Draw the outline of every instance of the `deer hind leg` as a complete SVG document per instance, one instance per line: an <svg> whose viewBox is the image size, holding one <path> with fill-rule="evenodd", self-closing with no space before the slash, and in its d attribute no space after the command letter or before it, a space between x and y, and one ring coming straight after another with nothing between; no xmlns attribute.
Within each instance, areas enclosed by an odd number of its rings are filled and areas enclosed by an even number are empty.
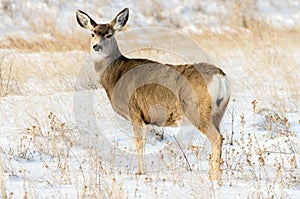
<svg viewBox="0 0 300 199"><path fill-rule="evenodd" d="M134 137L136 148L137 153L138 157L138 173L136 174L145 174L146 172L145 157L144 159L145 147L146 138L145 127L144 129L142 125L133 125L134 135Z"/></svg>
<svg viewBox="0 0 300 199"><path fill-rule="evenodd" d="M210 157L210 173L209 171L210 179L213 180L220 180L221 178L222 173L220 168L221 164L221 160L222 146L223 138L220 132L219 133L219 128L217 127L213 124L211 124L209 129L206 135L208 138L211 144L212 149L212 153Z"/></svg>

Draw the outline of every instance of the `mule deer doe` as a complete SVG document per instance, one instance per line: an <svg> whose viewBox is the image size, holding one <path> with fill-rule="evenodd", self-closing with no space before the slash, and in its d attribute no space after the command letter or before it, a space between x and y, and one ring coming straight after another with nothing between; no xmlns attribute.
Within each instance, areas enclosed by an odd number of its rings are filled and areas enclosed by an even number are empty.
<svg viewBox="0 0 300 199"><path fill-rule="evenodd" d="M146 171L144 156L146 134L144 126L149 124L160 126L176 126L185 118L200 131L208 137L212 147L212 153L210 157L210 180L221 179L221 171L220 166L222 142L223 139L219 129L220 123L230 98L230 83L226 75L222 70L211 64L203 63L180 65L176 65L162 64L151 60L143 59L131 59L122 55L118 47L116 39L114 37L114 33L122 28L127 22L129 15L129 8L124 8L109 24L97 24L89 15L77 9L76 15L77 21L81 27L90 30L92 36L91 41L91 53L95 69L100 74L100 81L106 92L114 110L132 123L138 157L138 172L143 175Z"/></svg>

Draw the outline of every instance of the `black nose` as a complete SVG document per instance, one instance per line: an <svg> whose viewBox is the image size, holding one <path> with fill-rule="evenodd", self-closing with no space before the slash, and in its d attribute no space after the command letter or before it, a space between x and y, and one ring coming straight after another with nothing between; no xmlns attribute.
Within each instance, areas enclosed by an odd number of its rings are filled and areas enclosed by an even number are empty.
<svg viewBox="0 0 300 199"><path fill-rule="evenodd" d="M102 46L97 44L95 45L93 45L93 49L96 51L102 50Z"/></svg>

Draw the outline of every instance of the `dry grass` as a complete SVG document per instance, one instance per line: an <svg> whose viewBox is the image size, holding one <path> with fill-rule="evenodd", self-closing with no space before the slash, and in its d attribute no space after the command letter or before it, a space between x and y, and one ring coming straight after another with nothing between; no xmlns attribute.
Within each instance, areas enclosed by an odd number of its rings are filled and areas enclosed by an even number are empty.
<svg viewBox="0 0 300 199"><path fill-rule="evenodd" d="M53 39L46 38L42 35L36 37L33 41L25 39L12 37L8 37L4 43L0 43L0 48L5 49L17 49L21 50L25 52L57 52L75 50L79 50L88 51L89 47L89 41L87 36L80 35L79 33L75 34L71 34L65 35L63 33L57 32L53 35Z"/></svg>
<svg viewBox="0 0 300 199"><path fill-rule="evenodd" d="M239 186L240 181L245 184L244 188L249 189L247 196L261 198L288 197L285 189L292 187L299 187L298 150L295 142L298 132L294 132L289 122L285 117L286 113L300 110L299 62L296 56L297 46L300 46L300 29L278 29L252 20L250 16L242 14L247 7L241 8L237 4L235 17L230 23L231 31L220 33L207 29L200 35L187 35L194 40L208 53L212 60L223 68L231 78L233 89L233 99L245 95L251 99L258 99L245 106L253 110L249 113L255 118L250 123L246 123L244 114L238 115L236 110L245 108L242 101L234 101L229 107L233 131L223 132L226 137L223 148L223 186ZM47 123L42 125L41 118L36 118L36 124L30 125L18 135L18 139L12 142L9 149L0 148L0 154L9 157L5 162L0 159L0 181L1 197L6 198L13 195L7 186L4 175L13 176L24 180L24 198L41 196L36 191L40 183L56 190L63 190L63 186L75 186L77 198L117 198L142 197L148 194L157 198L169 197L173 189L175 194L180 190L188 190L191 197L198 198L222 198L222 187L217 186L213 183L207 182L205 170L201 164L208 161L208 151L195 144L186 149L198 162L191 162L192 172L186 172L186 161L181 154L176 154L173 149L167 147L159 153L159 168L164 172L150 173L145 176L136 176L130 168L123 169L113 167L121 156L112 149L110 154L102 148L101 143L95 147L81 146L80 137L86 134L77 131L77 126L61 120L57 115L48 112ZM18 49L17 53L3 56L0 60L0 95L5 96L17 93L27 93L34 88L23 86L32 78L45 85L38 87L32 94L39 90L56 92L73 90L76 77L89 48L89 35L79 31L69 35L65 35L56 30L51 18L43 19L46 33L52 37L45 37L43 32L34 23L32 26L37 36L31 40L16 38L9 38L4 42L0 44L0 48L7 49ZM19 170L11 163L15 161L38 162L42 168L52 174L39 179L29 178L25 170ZM108 154L115 162L109 166L104 164L107 160L102 154ZM262 115L266 116L264 123L258 123L257 118ZM265 137L261 135L257 128L263 128L267 132ZM283 140L289 150L283 151L280 147ZM86 52L65 54L69 50L78 50ZM58 84L53 89L48 87L54 82ZM43 56L38 57L32 56L43 52ZM271 145L260 145L271 141ZM154 57L161 52L151 53ZM116 146L121 144L116 141Z"/></svg>
<svg viewBox="0 0 300 199"><path fill-rule="evenodd" d="M264 48L269 47L284 47L293 48L299 45L300 41L296 38L299 38L300 29L280 29L276 28L266 25L257 24L247 28L237 27L231 31L226 32L226 30L222 33L215 32L210 30L206 30L206 31L199 35L191 35L193 39L199 42L201 46L206 47L210 50L214 50L217 48L224 49L224 47L243 48L251 48L252 50Z"/></svg>
<svg viewBox="0 0 300 199"><path fill-rule="evenodd" d="M0 161L0 181L1 197L3 198L7 198L6 187L5 178L4 171L4 167L2 161Z"/></svg>
<svg viewBox="0 0 300 199"><path fill-rule="evenodd" d="M88 53L83 51L53 52L29 52L10 50L5 50L0 53L0 96L17 95L35 95L74 91L76 88L76 83L80 84L80 79L84 79L80 87L85 89L94 88L92 74L91 76L92 66L85 64Z"/></svg>
<svg viewBox="0 0 300 199"><path fill-rule="evenodd" d="M255 48L251 50L269 47L281 47L294 48L295 46L299 46L300 41L299 39L300 29L280 29L272 27L266 24L263 25L257 22L252 24L250 28L246 28L233 26L231 31L226 32L226 30L222 33L218 33L218 31L213 31L209 29L205 29L200 35L191 34L186 36L190 37L200 43L201 47L213 52L217 50L231 47L236 48ZM84 31L78 31L72 34L65 34L56 30L52 32L50 32L51 38L43 35L50 34L47 32L37 34L32 40L24 39L16 37L9 37L0 43L0 49L17 49L29 52L38 52L42 51L53 52L62 51L81 50L89 51L89 35L82 32Z"/></svg>
<svg viewBox="0 0 300 199"><path fill-rule="evenodd" d="M261 113L263 112L256 110L259 103L255 99L252 103L253 120L252 129L245 126L250 125L246 123L244 114L240 115L240 129L227 134L225 143L223 148L224 152L224 170L227 182L231 185L237 183L236 179L242 179L246 182L249 182L250 186L255 188L249 190L249 194L258 198L287 197L288 194L284 191L284 188L297 186L297 182L300 177L296 170L297 168L297 162L296 158L299 154L297 143L297 132L293 131L287 118L281 116L275 111ZM264 122L255 119L260 116L266 116ZM235 139L231 142L232 134L234 134ZM237 107L230 107L231 111ZM281 193L277 191L281 189ZM268 131L268 133L264 132L261 131Z"/></svg>
<svg viewBox="0 0 300 199"><path fill-rule="evenodd" d="M258 40L258 47L265 47L266 44L275 45L272 41L288 44L296 45L294 42L299 42L299 29L284 29L280 30L270 26L264 22L256 20L254 16L257 10L255 6L256 1L250 0L246 0L241 3L238 2L227 4L220 0L219 4L227 8L229 14L225 16L221 25L229 27L232 31L219 34L211 30L205 22L200 29L203 34L190 36L209 49L215 49L217 45L219 48L231 46L247 46L251 43L256 43ZM79 25L77 30L71 34L62 32L56 27L57 13L41 13L43 12L36 9L34 15L29 11L24 11L23 12L24 19L30 26L30 30L32 35L32 39L17 37L8 37L0 43L0 48L17 49L33 52L42 51L55 52L59 51L80 50L89 50L89 38L88 34L84 34ZM164 14L162 9L156 1L150 1L148 6L142 3L136 5L141 7L140 11L146 16L157 19L157 21L161 21L168 20L168 17ZM2 3L3 10L9 15L13 16L11 2L7 1L7 2ZM169 27L180 28L180 26L175 23L180 20L177 16L168 16L171 18L176 18L176 20L170 20ZM100 1L95 3L95 7L100 6L104 3ZM61 6L65 3L62 1L57 2L57 6ZM195 9L202 10L200 3ZM150 10L156 10L155 13L148 11ZM48 1L44 3L51 5ZM259 42L263 39L263 43ZM38 20L33 19L38 18Z"/></svg>
<svg viewBox="0 0 300 199"><path fill-rule="evenodd" d="M274 99L274 101L285 101L289 99L289 103L293 104L293 109L296 110L300 108L298 102L300 98L299 84L295 83L299 78L299 66L297 66L296 55L297 48L300 44L300 40L298 39L300 33L300 29L278 29L265 25L255 23L249 28L238 28L231 32L226 32L221 34L208 30L199 35L190 35L188 36L196 41L205 51L216 64L221 66L231 76L241 76L240 71L244 71L242 75L250 77L248 81L242 81L244 89L249 89L255 92L255 98L261 100L266 99ZM63 35L58 32L53 32L53 39L49 39L42 36L36 38L32 41L24 40L16 38L9 38L4 44L0 44L0 48L18 49L24 52L52 52L76 50L83 50L88 51L89 47L89 37L87 33L83 32L70 35ZM166 57L171 56L167 59L174 61L174 55L164 52L147 49L140 49L140 51L135 53L138 56L145 55L149 58L162 56ZM63 61L62 64L65 71L74 71L74 66L68 61L67 63ZM24 79L23 71L20 75L14 76L18 79ZM235 65L234 61L245 60L239 65ZM126 44L122 40L121 51L124 45L127 48ZM283 110L288 104L281 104ZM14 71L19 69L13 66ZM233 84L238 84L233 79ZM184 60L184 57L179 59L176 60ZM52 65L50 59L48 64ZM56 66L59 62L55 61ZM281 92L284 88L285 92ZM20 61L16 60L17 64ZM195 54L197 52L190 52Z"/></svg>
<svg viewBox="0 0 300 199"><path fill-rule="evenodd" d="M257 107L260 102L254 101L250 104L254 120L247 124L244 115L235 115L235 121L240 121L239 129L235 129L233 143L230 144L231 133L227 133L223 147L223 174L221 187L207 180L207 170L201 168L201 162L207 162L209 152L201 149L205 146L200 146L195 143L184 150L188 155L188 162L197 157L195 162L191 162L193 171L187 172L186 161L180 153L175 154L171 144L167 144L157 155L161 157L157 163L157 170L141 176L135 175L131 168L126 168L119 165L122 159L117 151L112 148L103 148L99 142L96 146L82 146L81 140L84 133L78 132L72 124L63 121L53 113L48 114L46 124L36 119L36 125L31 126L20 133L14 143L9 143L10 149L2 149L1 154L12 157L3 164L6 175L24 178L25 189L24 196L33 197L46 197L45 193L37 192L41 184L52 189L58 186L65 187L71 186L76 188L76 198L125 198L150 196L156 198L175 196L176 192L192 198L222 198L222 189L230 187L245 187L248 191L241 191L239 198L249 197L264 198L284 198L289 197L287 189L299 186L299 173L297 173L297 158L299 152L296 143L296 132L292 131L288 120L272 112L267 119L265 128L269 130L262 136L262 132L258 130L261 124L254 119L259 117ZM11 163L15 161L24 162L37 162L36 169L51 172L51 175L30 177L30 169L23 169L16 172L16 166ZM6 194L17 195L5 186L5 181L1 181L2 197ZM115 148L121 145L120 141L114 140ZM114 162L108 162L106 156L113 158ZM128 165L132 164L128 155L126 159ZM52 198L60 195L52 192ZM247 126L255 124L253 128L247 128ZM281 147L282 143L289 147ZM70 194L64 197L71 198ZM3 173L0 177L4 180ZM95 135L97 140L99 135Z"/></svg>
<svg viewBox="0 0 300 199"><path fill-rule="evenodd" d="M18 85L15 80L13 71L14 63L14 57L8 60L4 56L0 56L0 97L4 97L10 94L14 94L18 93L19 89Z"/></svg>

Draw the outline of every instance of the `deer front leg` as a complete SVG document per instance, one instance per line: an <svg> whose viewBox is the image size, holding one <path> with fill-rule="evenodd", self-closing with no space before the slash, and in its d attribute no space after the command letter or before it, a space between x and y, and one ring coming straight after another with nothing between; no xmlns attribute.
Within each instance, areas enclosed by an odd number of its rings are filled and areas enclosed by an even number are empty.
<svg viewBox="0 0 300 199"><path fill-rule="evenodd" d="M138 173L136 174L145 174L146 172L146 168L144 156L145 148L146 135L145 130L143 127L144 126L134 125L133 124L134 136L134 137L136 148L137 153L138 157Z"/></svg>

